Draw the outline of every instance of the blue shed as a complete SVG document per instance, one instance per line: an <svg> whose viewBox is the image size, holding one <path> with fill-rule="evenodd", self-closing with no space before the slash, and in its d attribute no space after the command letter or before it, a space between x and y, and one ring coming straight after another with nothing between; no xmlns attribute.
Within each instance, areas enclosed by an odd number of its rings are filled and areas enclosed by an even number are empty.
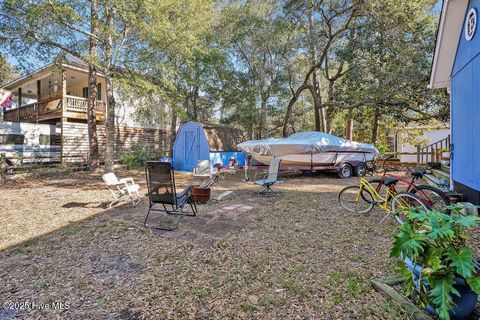
<svg viewBox="0 0 480 320"><path fill-rule="evenodd" d="M480 166L478 162L480 158L480 145L478 141L480 137L480 36L478 10L480 10L480 0L444 0L439 26L430 82L431 88L446 88L450 95L451 135L451 159L450 176L455 190L461 192L466 196L466 200L475 204L480 204Z"/></svg>
<svg viewBox="0 0 480 320"><path fill-rule="evenodd" d="M184 124L178 129L173 147L173 165L175 170L184 171L192 171L199 160L210 160L212 166L219 165L222 167L227 167L231 158L235 158L239 167L243 167L245 163L245 159L244 154L236 149L237 145L245 140L243 133L240 129L224 125L214 125L191 121Z"/></svg>

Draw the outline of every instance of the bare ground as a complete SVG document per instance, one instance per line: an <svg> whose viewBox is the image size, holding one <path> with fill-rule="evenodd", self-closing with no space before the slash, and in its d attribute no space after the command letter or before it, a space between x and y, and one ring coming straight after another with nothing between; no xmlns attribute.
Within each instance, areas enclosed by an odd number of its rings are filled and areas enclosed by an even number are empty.
<svg viewBox="0 0 480 320"><path fill-rule="evenodd" d="M229 175L215 187L214 194L232 189L233 194L220 202L199 206L198 217L182 217L178 232L163 233L141 227L147 206L146 197L137 208L131 208L128 203L122 203L109 210L104 209L111 196L103 185L99 174L72 173L55 176L31 176L13 181L0 188L2 227L0 231L0 303L0 319L20 318L119 319L191 318L200 319L235 318L290 319L396 319L407 318L371 287L370 279L394 274L394 262L388 256L395 227L393 218L380 223L384 213L376 209L367 215L352 215L343 211L337 201L337 195L343 186L357 181L326 176L307 176L288 174L274 188L281 194L273 198L263 198L257 195L259 187L242 181L241 175ZM133 175L145 194L146 189L143 175L140 171L120 172L119 176ZM40 306L51 305L55 302L70 304L62 310L41 310ZM169 223L170 218L154 213L152 223ZM191 183L191 177L179 173L179 184ZM24 304L27 310L9 309L12 303ZM37 303L34 308L27 303Z"/></svg>

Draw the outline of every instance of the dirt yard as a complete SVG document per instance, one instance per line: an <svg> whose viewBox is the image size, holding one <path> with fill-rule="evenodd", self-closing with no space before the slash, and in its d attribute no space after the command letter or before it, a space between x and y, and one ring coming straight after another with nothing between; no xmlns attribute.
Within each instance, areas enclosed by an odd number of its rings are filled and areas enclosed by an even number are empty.
<svg viewBox="0 0 480 320"><path fill-rule="evenodd" d="M199 206L198 217L182 217L178 232L158 232L142 227L148 201L146 197L136 209L124 202L106 211L110 196L99 175L72 173L67 175L28 177L11 181L0 189L2 226L0 238L0 319L26 318L123 319L222 319L239 318L266 319L393 319L408 318L371 288L370 279L394 274L395 262L388 257L395 224L392 218L380 223L384 213L376 210L367 215L352 215L343 211L337 201L337 195L343 186L354 183L355 179L341 180L331 176L307 176L288 174L273 188L281 194L270 199L258 196L259 187L243 182L241 174L229 175L214 188L215 195L230 189L233 193L223 201ZM145 179L142 171L118 172L120 177L131 176L141 185L142 194L146 193ZM151 223L170 223L169 218L154 212ZM178 184L192 183L191 178L184 174L178 174Z"/></svg>

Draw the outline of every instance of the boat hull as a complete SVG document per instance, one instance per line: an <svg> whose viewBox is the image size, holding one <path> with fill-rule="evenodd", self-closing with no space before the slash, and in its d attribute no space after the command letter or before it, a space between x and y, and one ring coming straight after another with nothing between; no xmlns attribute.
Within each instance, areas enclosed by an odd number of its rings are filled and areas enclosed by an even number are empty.
<svg viewBox="0 0 480 320"><path fill-rule="evenodd" d="M330 152L326 152L315 154L302 154L286 155L275 157L282 159L281 163L282 167L296 167L317 169L315 167L333 167L338 166L344 163L349 163L353 166L356 166L359 162L373 161L375 157L375 154L362 152L341 152L334 151ZM268 166L272 158L272 157L252 154L253 159Z"/></svg>

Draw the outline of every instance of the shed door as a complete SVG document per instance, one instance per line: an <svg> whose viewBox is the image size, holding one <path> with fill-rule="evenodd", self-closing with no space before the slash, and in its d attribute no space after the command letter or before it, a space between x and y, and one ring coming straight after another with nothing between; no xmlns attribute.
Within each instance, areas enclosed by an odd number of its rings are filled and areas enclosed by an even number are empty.
<svg viewBox="0 0 480 320"><path fill-rule="evenodd" d="M200 158L200 152L199 137L198 130L194 129L184 130L185 138L184 136L185 146L185 153L184 157L185 161L185 167L187 170L191 170L195 167L197 162Z"/></svg>

